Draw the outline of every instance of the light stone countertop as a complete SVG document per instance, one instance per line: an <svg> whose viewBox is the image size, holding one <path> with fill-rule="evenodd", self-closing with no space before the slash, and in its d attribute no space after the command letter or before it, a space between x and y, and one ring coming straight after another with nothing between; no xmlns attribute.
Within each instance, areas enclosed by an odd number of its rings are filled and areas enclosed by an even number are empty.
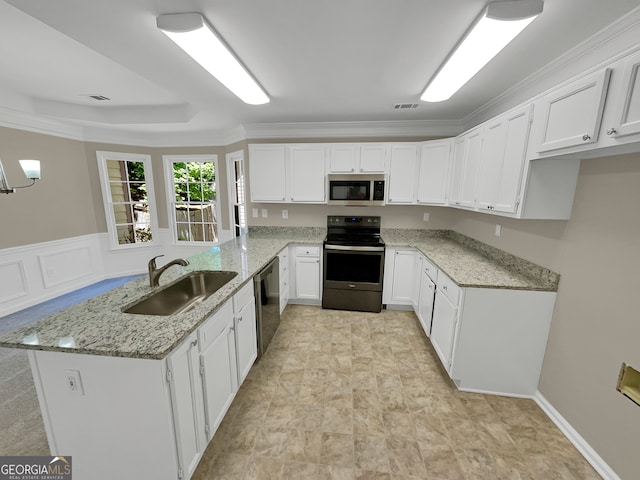
<svg viewBox="0 0 640 480"><path fill-rule="evenodd" d="M207 249L190 257L188 267L171 266L160 278L160 287L151 288L145 276L0 337L0 347L58 351L73 353L151 359L162 359L178 346L185 338L216 311L285 247L290 244L321 244L326 234L326 228L251 227L249 234ZM498 288L556 291L558 279L557 274L451 231L435 231L390 229L381 232L388 247L416 247L461 287ZM237 276L206 300L188 312L169 316L135 315L122 313L122 308L177 280L184 273L197 270L225 270L238 272Z"/></svg>

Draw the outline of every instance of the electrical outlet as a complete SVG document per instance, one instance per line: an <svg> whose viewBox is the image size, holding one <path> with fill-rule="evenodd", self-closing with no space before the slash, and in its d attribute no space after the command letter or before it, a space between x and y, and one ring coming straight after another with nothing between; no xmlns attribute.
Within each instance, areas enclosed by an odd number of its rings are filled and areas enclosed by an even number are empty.
<svg viewBox="0 0 640 480"><path fill-rule="evenodd" d="M252 217L254 218L258 218L259 216L259 212L257 208L252 208Z"/></svg>
<svg viewBox="0 0 640 480"><path fill-rule="evenodd" d="M64 369L64 371L66 384L69 391L73 394L79 396L83 396L84 394L81 378L79 370Z"/></svg>
<svg viewBox="0 0 640 480"><path fill-rule="evenodd" d="M282 209L282 218L284 219L288 219L288 210L284 209L283 211Z"/></svg>
<svg viewBox="0 0 640 480"><path fill-rule="evenodd" d="M430 218L430 213L428 212L424 212L423 216L423 220L424 222L428 222Z"/></svg>
<svg viewBox="0 0 640 480"><path fill-rule="evenodd" d="M261 214L262 212L262 218L267 218L268 216L268 209L264 208L263 207Z"/></svg>
<svg viewBox="0 0 640 480"><path fill-rule="evenodd" d="M501 235L502 225L500 224L496 224L495 231L495 236L500 237Z"/></svg>

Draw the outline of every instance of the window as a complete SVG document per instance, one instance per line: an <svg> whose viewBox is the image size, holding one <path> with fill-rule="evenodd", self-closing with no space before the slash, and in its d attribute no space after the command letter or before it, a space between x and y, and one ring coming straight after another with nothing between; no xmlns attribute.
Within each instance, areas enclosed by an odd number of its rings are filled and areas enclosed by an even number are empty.
<svg viewBox="0 0 640 480"><path fill-rule="evenodd" d="M97 155L108 229L110 236L112 248L124 248L128 247L152 245L155 237L157 225L152 177L151 162L150 156L146 155L98 151Z"/></svg>
<svg viewBox="0 0 640 480"><path fill-rule="evenodd" d="M220 215L217 197L217 155L186 155L184 156L164 156L165 174L168 191L169 209L174 239L175 243L217 243L219 239L219 221Z"/></svg>
<svg viewBox="0 0 640 480"><path fill-rule="evenodd" d="M233 236L239 236L245 233L247 229L246 208L245 182L244 171L244 159L243 150L231 153L226 155L227 161L228 183L230 186L229 200L230 210L230 216L232 224Z"/></svg>

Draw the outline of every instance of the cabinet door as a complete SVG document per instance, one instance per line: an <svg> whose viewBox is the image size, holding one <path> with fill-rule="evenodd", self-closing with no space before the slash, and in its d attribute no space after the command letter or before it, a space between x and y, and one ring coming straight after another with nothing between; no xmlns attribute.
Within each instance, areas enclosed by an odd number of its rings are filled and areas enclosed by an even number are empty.
<svg viewBox="0 0 640 480"><path fill-rule="evenodd" d="M615 125L607 128L607 134L612 137L621 137L627 135L640 133L640 53L636 53L627 60L623 77L623 88L617 99L611 99L617 101L615 119Z"/></svg>
<svg viewBox="0 0 640 480"><path fill-rule="evenodd" d="M413 282L412 303L414 312L418 313L419 301L420 298L421 276L424 256L416 251L415 256L413 278Z"/></svg>
<svg viewBox="0 0 640 480"><path fill-rule="evenodd" d="M452 171L449 194L449 204L455 206L460 206L465 157L468 144L465 137L457 137L454 142L454 149L452 165Z"/></svg>
<svg viewBox="0 0 640 480"><path fill-rule="evenodd" d="M452 141L451 139L444 141L435 141L423 143L421 147L419 159L419 169L417 193L417 202L423 204L440 205L444 205L446 200Z"/></svg>
<svg viewBox="0 0 640 480"><path fill-rule="evenodd" d="M435 284L429 277L426 272L421 270L420 291L418 310L417 315L425 333L429 338L431 333L431 327L434 303L435 291Z"/></svg>
<svg viewBox="0 0 640 480"><path fill-rule="evenodd" d="M286 201L286 168L285 145L263 145L253 144L249 146L250 184L251 198L252 202L264 202L281 203Z"/></svg>
<svg viewBox="0 0 640 480"><path fill-rule="evenodd" d="M289 151L290 179L290 191L291 195L290 199L292 202L313 203L322 203L326 202L326 181L325 177L326 169L326 149L325 145L292 145L288 147Z"/></svg>
<svg viewBox="0 0 640 480"><path fill-rule="evenodd" d="M393 262L393 275L391 297L391 303L398 304L405 304L410 305L412 304L415 256L416 252L413 250L395 250Z"/></svg>
<svg viewBox="0 0 640 480"><path fill-rule="evenodd" d="M458 308L440 290L436 290L435 299L430 339L434 348L445 368L449 373L451 368L453 349L453 344L457 322Z"/></svg>
<svg viewBox="0 0 640 480"><path fill-rule="evenodd" d="M297 257L295 262L296 264L295 277L296 299L305 299L320 300L320 262L319 258L309 257Z"/></svg>
<svg viewBox="0 0 640 480"><path fill-rule="evenodd" d="M460 197L460 206L474 208L476 201L476 188L483 145L483 130L479 129L468 134L466 139L467 147L465 150L464 167L462 174L462 181Z"/></svg>
<svg viewBox="0 0 640 480"><path fill-rule="evenodd" d="M231 317L224 329L200 356L202 370L208 438L212 438L233 400L237 390L236 350L235 346L234 327Z"/></svg>
<svg viewBox="0 0 640 480"><path fill-rule="evenodd" d="M405 144L401 145L392 145L389 171L387 203L392 204L412 204L416 202L416 173L418 149L416 144Z"/></svg>
<svg viewBox="0 0 640 480"><path fill-rule="evenodd" d="M257 357L257 338L256 319L255 304L252 296L252 301L248 302L234 318L235 324L238 384L241 385L255 361Z"/></svg>
<svg viewBox="0 0 640 480"><path fill-rule="evenodd" d="M528 106L487 124L485 130L478 190L478 208L484 210L511 213L516 213L520 190L529 131L531 106Z"/></svg>
<svg viewBox="0 0 640 480"><path fill-rule="evenodd" d="M611 69L604 69L598 72L586 76L571 84L559 89L543 100L543 108L540 120L543 126L540 141L536 152L545 152L557 149L585 145L597 142Z"/></svg>
<svg viewBox="0 0 640 480"><path fill-rule="evenodd" d="M354 173L356 170L356 166L359 162L360 149L358 145L352 144L332 144L329 148L329 173Z"/></svg>
<svg viewBox="0 0 640 480"><path fill-rule="evenodd" d="M364 144L360 145L360 164L357 170L358 173L386 173L386 169L388 157L388 145L372 143L370 144Z"/></svg>
<svg viewBox="0 0 640 480"><path fill-rule="evenodd" d="M171 373L170 380L170 389L179 465L188 479L195 469L206 446L206 439L203 398L203 394L196 334L194 333L167 358L168 369Z"/></svg>

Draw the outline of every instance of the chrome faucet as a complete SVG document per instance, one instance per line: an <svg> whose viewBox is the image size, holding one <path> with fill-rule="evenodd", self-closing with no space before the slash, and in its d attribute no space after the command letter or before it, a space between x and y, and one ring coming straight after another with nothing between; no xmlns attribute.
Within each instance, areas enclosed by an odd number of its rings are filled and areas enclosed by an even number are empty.
<svg viewBox="0 0 640 480"><path fill-rule="evenodd" d="M160 255L155 257L154 257L149 261L148 266L150 285L152 287L159 286L159 279L162 274L168 268L173 265L187 266L190 263L186 260L182 259L176 259L171 261L162 267L157 269L156 263L156 259L165 255Z"/></svg>

